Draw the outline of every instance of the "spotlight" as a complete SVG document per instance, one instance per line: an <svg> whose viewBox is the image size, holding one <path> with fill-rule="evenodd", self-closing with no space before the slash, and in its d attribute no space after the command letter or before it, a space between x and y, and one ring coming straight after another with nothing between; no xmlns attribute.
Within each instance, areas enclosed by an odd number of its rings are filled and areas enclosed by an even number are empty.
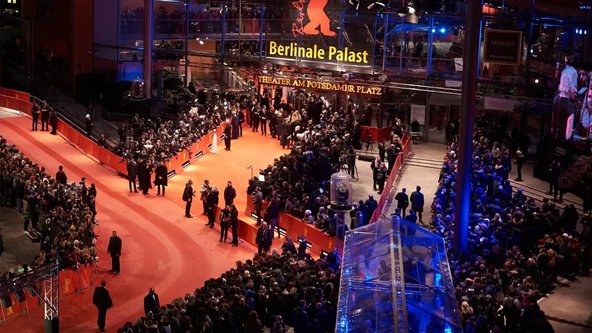
<svg viewBox="0 0 592 333"><path fill-rule="evenodd" d="M199 40L198 42L200 45L204 45L205 44L203 40Z"/></svg>
<svg viewBox="0 0 592 333"><path fill-rule="evenodd" d="M539 79L535 79L534 82L535 84L539 84L540 80L539 82Z"/></svg>
<svg viewBox="0 0 592 333"><path fill-rule="evenodd" d="M410 1L407 6L408 8L409 15L410 14L415 14L416 11L414 7L413 1Z"/></svg>
<svg viewBox="0 0 592 333"><path fill-rule="evenodd" d="M442 34L446 33L446 28L440 28L439 32L440 30L440 34L441 32Z"/></svg>
<svg viewBox="0 0 592 333"><path fill-rule="evenodd" d="M436 29L434 28L430 31L433 33L437 32L436 31Z"/></svg>

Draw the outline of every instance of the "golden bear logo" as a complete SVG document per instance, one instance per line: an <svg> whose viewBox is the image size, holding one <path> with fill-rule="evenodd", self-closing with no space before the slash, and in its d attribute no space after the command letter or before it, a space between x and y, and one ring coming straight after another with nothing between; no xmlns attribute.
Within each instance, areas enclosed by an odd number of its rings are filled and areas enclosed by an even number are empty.
<svg viewBox="0 0 592 333"><path fill-rule="evenodd" d="M297 35L319 35L319 28L322 35L329 37L336 36L335 32L331 30L330 24L330 20L325 11L328 0L310 0L306 9L306 15L304 14L304 8L307 0L300 0L292 2L293 7L299 10L297 19L292 25L293 36L297 38ZM308 24L304 25L305 16L307 16L309 20Z"/></svg>

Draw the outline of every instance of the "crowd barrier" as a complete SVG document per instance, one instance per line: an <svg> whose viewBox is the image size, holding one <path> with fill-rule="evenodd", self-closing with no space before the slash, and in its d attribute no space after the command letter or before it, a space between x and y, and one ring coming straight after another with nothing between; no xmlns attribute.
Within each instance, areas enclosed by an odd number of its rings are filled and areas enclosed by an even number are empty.
<svg viewBox="0 0 592 333"><path fill-rule="evenodd" d="M407 158L410 151L411 145L410 135L404 135L403 140L402 148L402 152L398 156L392 169L385 183L384 188L378 201L378 205L373 214L371 218L371 223L375 222L380 216L385 208L385 204L389 201L389 195L391 191L398 174L399 170Z"/></svg>
<svg viewBox="0 0 592 333"><path fill-rule="evenodd" d="M101 146L73 127L61 119L58 118L57 129L60 134L83 151L96 159L102 164L107 166L119 173L123 175L127 175L127 169L125 160L120 156ZM208 152L211 144L212 137L212 133L210 132L188 148L172 157L167 163L167 167L170 177L181 172L185 168ZM0 87L0 105L9 108L31 115L32 107L29 94L22 92ZM217 129L217 133L222 133L224 128L222 123Z"/></svg>
<svg viewBox="0 0 592 333"><path fill-rule="evenodd" d="M307 240L309 251L319 256L322 252L330 252L336 247L336 237L332 237L314 226L303 222L302 220L284 212L280 212L279 219L279 226L283 235L290 236L296 244L298 240L303 237ZM244 214L255 219L257 218L256 212L254 208L252 196L248 196L247 203ZM261 214L264 213L269 203L264 201L262 208ZM255 228L255 236L256 234L256 226L249 224L251 227ZM277 231L275 231L274 235L277 235ZM255 239L253 235L253 244ZM263 221L263 216L261 218Z"/></svg>
<svg viewBox="0 0 592 333"><path fill-rule="evenodd" d="M39 280L35 286L30 286L24 289L13 292L9 294L0 295L0 323L2 323L23 314L28 314L30 305L38 304L42 305L43 301L38 299L35 289L36 288L39 294L43 295L43 284ZM79 265L78 270L70 269L60 270L59 287L60 298L70 295L74 293L79 293L88 288L92 285L93 264Z"/></svg>

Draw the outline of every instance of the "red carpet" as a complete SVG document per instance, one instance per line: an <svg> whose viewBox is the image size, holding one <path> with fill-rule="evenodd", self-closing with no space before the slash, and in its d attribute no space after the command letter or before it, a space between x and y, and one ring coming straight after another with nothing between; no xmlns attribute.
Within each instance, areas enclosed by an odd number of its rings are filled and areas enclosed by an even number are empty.
<svg viewBox="0 0 592 333"><path fill-rule="evenodd" d="M113 332L127 321L134 321L143 314L143 299L150 287L155 287L163 305L201 286L206 279L218 276L234 265L235 261L251 258L256 249L244 242L237 248L218 242L219 233L204 226L206 220L201 214L201 202L196 201L192 209L194 219L183 218L184 206L181 196L186 181L192 178L196 192L205 177L210 179L210 185L219 187L221 198L227 180L231 180L238 193L236 204L241 214L245 207L247 182L251 172L247 167L252 164L255 174L285 152L280 147L276 140L265 139L259 134L245 131L243 137L232 142L232 150L228 152L223 150L223 143L219 145L220 154L209 154L169 181L166 197L156 197L154 188L148 196L128 192L127 181L84 155L60 137L51 135L47 132L30 132L30 118L20 117L0 120L0 133L28 157L46 168L50 174L55 174L59 165L63 165L69 181L79 181L84 175L88 184L95 183L97 190L97 216L100 226L96 228L99 239L97 243L100 259L98 264L99 276L95 281L106 280L115 305L107 314L107 332ZM96 332L96 310L92 303L92 287L83 294L64 297L60 305L60 332ZM6 326L0 326L0 332L43 332L43 308L30 303L31 314L9 320ZM110 269L110 259L106 252L108 240L112 230L116 230L123 241L121 274L115 277L106 272Z"/></svg>

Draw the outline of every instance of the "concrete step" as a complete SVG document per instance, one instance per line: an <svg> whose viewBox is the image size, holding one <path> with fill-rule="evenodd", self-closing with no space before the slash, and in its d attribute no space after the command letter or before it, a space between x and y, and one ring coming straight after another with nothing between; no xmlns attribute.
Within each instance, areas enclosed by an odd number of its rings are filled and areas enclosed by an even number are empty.
<svg viewBox="0 0 592 333"><path fill-rule="evenodd" d="M546 192L530 185L512 180L510 181L516 193L518 188L522 188L524 194L528 197L535 199L539 204L542 203L545 198L553 202L553 195L550 195ZM559 208L562 212L566 205L573 204L580 215L584 214L583 207L579 203L564 197L562 202L554 202L555 206Z"/></svg>

